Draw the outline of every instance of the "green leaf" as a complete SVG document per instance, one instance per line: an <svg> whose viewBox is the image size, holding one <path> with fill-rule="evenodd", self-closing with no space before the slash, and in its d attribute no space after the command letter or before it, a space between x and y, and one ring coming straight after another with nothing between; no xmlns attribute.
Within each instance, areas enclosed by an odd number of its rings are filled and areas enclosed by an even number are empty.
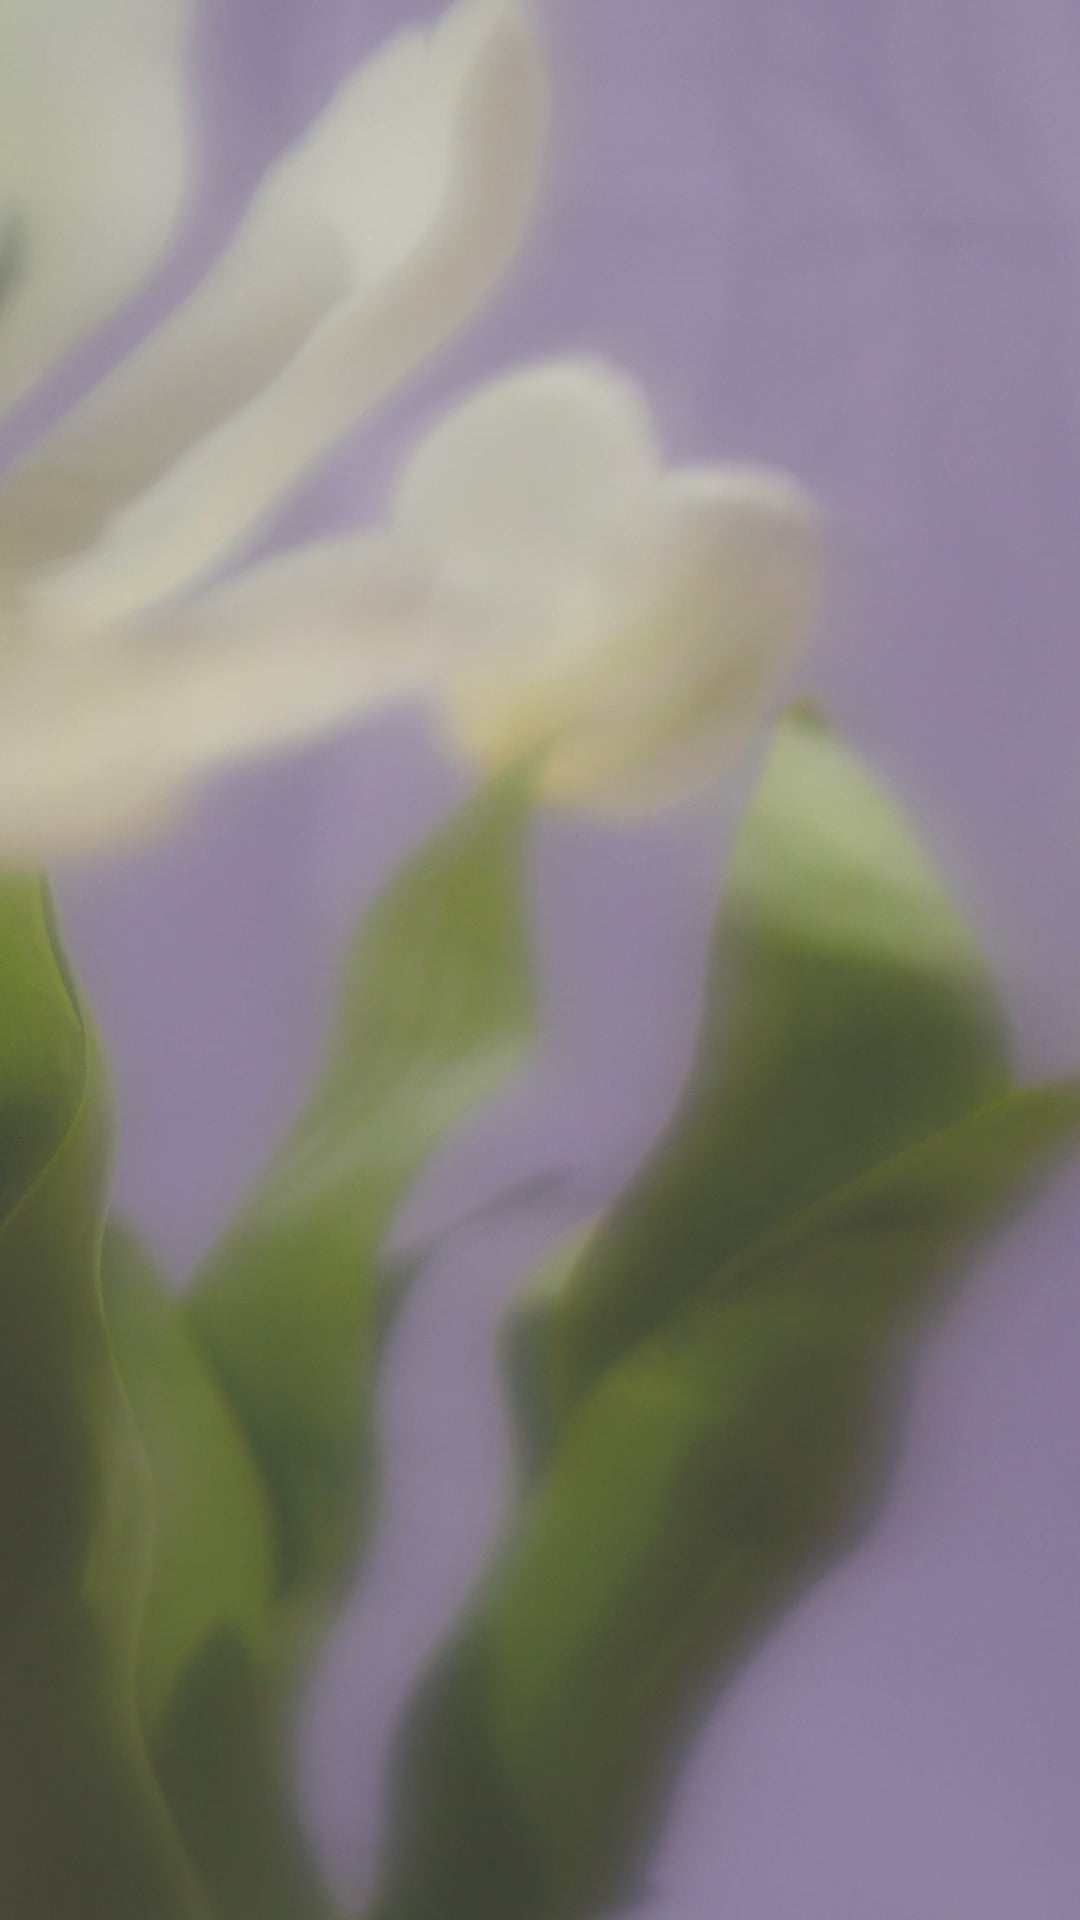
<svg viewBox="0 0 1080 1920"><path fill-rule="evenodd" d="M811 716L786 721L745 825L719 917L697 1064L681 1110L645 1172L611 1216L553 1259L509 1322L508 1361L527 1473L520 1517L460 1633L420 1692L400 1742L391 1841L372 1920L581 1920L625 1897L646 1852L677 1759L698 1713L756 1636L859 1527L879 1480L895 1413L898 1366L955 1260L1000 1211L1080 1135L1080 1082L1011 1091L998 1011L981 962L909 834L864 768Z"/></svg>
<svg viewBox="0 0 1080 1920"><path fill-rule="evenodd" d="M394 1295L379 1258L386 1232L405 1194L439 1145L522 1062L534 1034L534 1005L525 921L523 842L527 819L526 784L518 776L492 784L398 874L364 921L348 966L340 1015L321 1079L299 1123L269 1168L250 1205L201 1274L190 1304L199 1337L246 1426L277 1503L281 1531L283 1598L301 1625L333 1600L358 1548L371 1479L373 1374L379 1336Z"/></svg>
<svg viewBox="0 0 1080 1920"><path fill-rule="evenodd" d="M605 1372L568 1421L491 1607L486 1678L492 1740L510 1792L549 1867L553 1915L584 1915L615 1895L640 1859L671 1771L697 1711L783 1604L852 1537L878 1490L895 1422L897 1366L955 1256L1060 1152L1080 1140L1080 1081L1015 1093L879 1166L767 1236Z"/></svg>
<svg viewBox="0 0 1080 1920"><path fill-rule="evenodd" d="M101 1055L60 953L48 900L36 879L0 877L0 1912L25 1920L197 1920L206 1913L146 1759L134 1699L135 1646L152 1514L145 1462L113 1362L101 1307L99 1255L111 1146L111 1109Z"/></svg>
<svg viewBox="0 0 1080 1920"><path fill-rule="evenodd" d="M151 1572L139 1639L139 1692L145 1724L155 1731L169 1711L180 1682L208 1641L219 1633L233 1634L259 1655L266 1645L276 1566L276 1541L270 1501L241 1426L197 1345L183 1307L163 1286L147 1253L130 1234L113 1222L106 1233L102 1265L103 1297L114 1354L148 1459L155 1492L155 1521Z"/></svg>
<svg viewBox="0 0 1080 1920"><path fill-rule="evenodd" d="M287 1715L267 1667L277 1562L275 1526L268 1495L239 1422L197 1344L182 1303L164 1288L148 1256L130 1234L113 1224L105 1236L102 1286L113 1348L150 1465L155 1494L153 1559L139 1639L139 1699L153 1759L175 1823L217 1911L230 1920L313 1920L331 1910L294 1808Z"/></svg>
<svg viewBox="0 0 1080 1920"><path fill-rule="evenodd" d="M738 843L718 916L695 1069L677 1118L648 1168L593 1244L560 1304L550 1386L562 1408L586 1391L602 1369L775 1223L930 1133L1001 1095L1009 1084L1002 1013L979 954L905 823L866 766L813 714L797 709L783 721Z"/></svg>
<svg viewBox="0 0 1080 1920"><path fill-rule="evenodd" d="M727 1275L724 1289L704 1289L610 1369L567 1422L538 1488L470 1620L420 1692L399 1750L394 1830L383 1885L370 1920L581 1920L632 1894L677 1760L702 1708L781 1607L853 1537L879 1487L897 1412L897 1365L954 1254L1063 1149L1080 1139L1080 1081L1017 1093L896 1157L769 1235Z"/></svg>
<svg viewBox="0 0 1080 1920"><path fill-rule="evenodd" d="M223 1630L209 1636L187 1674L152 1748L157 1772L178 1829L222 1920L329 1920L335 1910L298 1812L292 1715L273 1676L236 1631Z"/></svg>

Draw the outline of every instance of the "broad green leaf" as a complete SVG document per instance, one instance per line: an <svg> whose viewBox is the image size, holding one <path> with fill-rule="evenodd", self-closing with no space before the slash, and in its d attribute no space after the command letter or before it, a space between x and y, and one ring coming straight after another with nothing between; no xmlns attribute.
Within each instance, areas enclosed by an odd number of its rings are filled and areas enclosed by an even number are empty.
<svg viewBox="0 0 1080 1920"><path fill-rule="evenodd" d="M901 817L868 770L816 716L797 709L783 722L739 840L721 902L695 1069L679 1114L647 1170L596 1240L562 1301L550 1383L560 1404L569 1404L621 1350L659 1325L673 1308L778 1220L1005 1091L1008 1084L1002 1017L978 952Z"/></svg>
<svg viewBox="0 0 1080 1920"><path fill-rule="evenodd" d="M113 1224L105 1236L102 1289L114 1352L147 1455L155 1492L153 1556L139 1639L139 1699L152 1755L172 1816L216 1910L229 1920L316 1920L330 1910L294 1808L287 1716L267 1666L277 1544L269 1498L240 1425L199 1349L183 1306L161 1283L147 1254L129 1234Z"/></svg>
<svg viewBox="0 0 1080 1920"><path fill-rule="evenodd" d="M209 1261L190 1300L196 1331L246 1427L276 1499L282 1539L283 1600L301 1621L332 1598L357 1549L369 1487L374 1359L392 1291L379 1259L383 1238L406 1192L438 1146L522 1061L533 1035L534 1011L524 907L523 839L527 820L526 785L517 775L489 787L401 871L366 917L350 958L338 1022L320 1082L298 1124L269 1168L247 1210Z"/></svg>
<svg viewBox="0 0 1080 1920"><path fill-rule="evenodd" d="M198 1347L182 1305L162 1284L146 1251L114 1222L106 1231L102 1267L104 1304L116 1363L135 1416L155 1489L155 1523L149 1583L139 1637L139 1693L145 1723L153 1731L159 1729L193 1660L217 1635L235 1636L259 1655L266 1645L276 1566L276 1538L269 1499L240 1424Z"/></svg>
<svg viewBox="0 0 1080 1920"><path fill-rule="evenodd" d="M334 1908L299 1816L294 1768L294 1731L290 1707L267 1664L258 1661L238 1632L222 1631L208 1639L186 1676L152 1749L161 1785L179 1830L221 1920L329 1920Z"/></svg>
<svg viewBox="0 0 1080 1920"><path fill-rule="evenodd" d="M640 1860L681 1743L708 1696L806 1579L848 1544L877 1492L895 1424L898 1364L957 1254L1057 1155L1080 1140L1080 1081L1014 1094L879 1166L764 1239L607 1371L569 1420L492 1605L486 1678L492 1738L511 1794L548 1865L552 1914L585 1916L616 1895Z"/></svg>
<svg viewBox="0 0 1080 1920"><path fill-rule="evenodd" d="M584 1920L630 1892L683 1743L708 1698L801 1584L852 1539L878 1487L896 1414L897 1364L956 1254L1057 1155L1080 1139L1080 1081L1013 1094L878 1167L766 1237L725 1273L723 1286L703 1289L612 1366L567 1420L523 1518L471 1620L419 1696L398 1754L395 1829L383 1890L370 1920Z"/></svg>
<svg viewBox="0 0 1080 1920"><path fill-rule="evenodd" d="M908 832L866 770L811 716L796 713L784 725L744 829L719 917L697 1065L679 1115L643 1175L611 1216L553 1259L509 1322L508 1361L527 1473L519 1519L459 1635L417 1698L399 1750L390 1848L372 1920L584 1920L624 1896L650 1840L674 1764L697 1714L756 1635L858 1528L880 1475L896 1399L897 1365L960 1254L1080 1133L1080 1083L1012 1091L996 1003L978 956Z"/></svg>
<svg viewBox="0 0 1080 1920"><path fill-rule="evenodd" d="M145 1756L135 1702L135 1646L152 1514L145 1462L114 1366L101 1307L99 1257L111 1144L111 1108L100 1051L64 966L44 891L32 877L0 877L0 1913L23 1920L205 1920L206 1912Z"/></svg>

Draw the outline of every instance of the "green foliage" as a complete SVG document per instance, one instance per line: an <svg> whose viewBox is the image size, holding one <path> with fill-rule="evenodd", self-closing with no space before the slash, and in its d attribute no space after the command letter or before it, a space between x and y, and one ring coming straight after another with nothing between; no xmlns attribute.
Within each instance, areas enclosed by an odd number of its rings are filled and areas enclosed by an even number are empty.
<svg viewBox="0 0 1080 1920"><path fill-rule="evenodd" d="M139 1639L139 1693L146 1724L156 1732L167 1713L180 1679L205 1643L220 1633L234 1635L258 1655L266 1643L276 1561L276 1542L269 1498L240 1425L194 1339L183 1305L165 1289L145 1249L113 1222L106 1232L102 1264L103 1296L114 1353L149 1462L155 1494L154 1550Z"/></svg>
<svg viewBox="0 0 1080 1920"><path fill-rule="evenodd" d="M522 1063L533 1038L534 1008L523 895L527 789L517 775L483 791L399 873L366 917L349 960L338 1021L321 1078L293 1133L273 1161L248 1207L201 1273L190 1303L196 1333L245 1425L274 1496L281 1533L281 1599L300 1623L321 1615L336 1595L359 1546L370 1489L375 1358L392 1296L380 1251L397 1208L436 1149Z"/></svg>
<svg viewBox="0 0 1080 1920"><path fill-rule="evenodd" d="M113 1363L101 1305L98 1259L107 1188L112 1113L100 1053L60 956L48 901L36 879L10 875L0 879L0 1913L28 1920L197 1920L206 1914L146 1760L135 1704L135 1647L152 1515L145 1464Z"/></svg>
<svg viewBox="0 0 1080 1920"><path fill-rule="evenodd" d="M783 725L745 824L723 894L694 1074L678 1116L650 1166L593 1245L561 1302L552 1388L561 1404L580 1396L609 1362L776 1224L907 1147L1002 1094L1009 1087L1002 1016L979 954L901 818L863 764L814 717L796 712Z"/></svg>
<svg viewBox="0 0 1080 1920"><path fill-rule="evenodd" d="M683 1106L644 1174L613 1215L563 1254L525 1299L509 1330L510 1374L530 1477L522 1509L473 1611L416 1700L398 1754L394 1827L375 1914L381 1920L585 1920L629 1891L695 1715L762 1628L859 1526L879 1479L895 1412L898 1364L958 1255L1080 1132L1080 1083L1010 1090L997 1010L978 958L908 833L865 771L817 721L798 713L785 724L743 832L718 925L697 1066Z"/></svg>
<svg viewBox="0 0 1080 1920"><path fill-rule="evenodd" d="M895 1157L768 1236L609 1368L569 1417L492 1604L486 1679L492 1734L515 1799L542 1840L555 1913L584 1914L613 1892L611 1874L635 1863L666 1775L696 1708L808 1576L849 1540L879 1485L884 1444L893 1431L897 1361L955 1254L1064 1144L1080 1137L1080 1086L1069 1083L1016 1094Z"/></svg>
<svg viewBox="0 0 1080 1920"><path fill-rule="evenodd" d="M394 1290L380 1257L385 1231L414 1177L443 1138L523 1059L533 1024L523 893L524 788L517 780L498 783L467 808L398 875L365 920L348 963L339 1017L322 1076L295 1129L186 1300L172 1300L131 1238L112 1229L106 1245L106 1290L113 1340L150 1460L156 1492L155 1553L140 1641L140 1695L155 1762L178 1826L219 1912L229 1920L314 1920L330 1910L294 1812L290 1769L293 1667L334 1598L360 1540L371 1455L375 1359Z"/></svg>
<svg viewBox="0 0 1080 1920"><path fill-rule="evenodd" d="M167 1292L144 1249L113 1223L106 1233L103 1255L103 1292L113 1349L148 1458L154 1496L153 1553L138 1642L139 1703L154 1763L176 1825L217 1913L225 1920L319 1920L331 1910L295 1811L286 1707L268 1663L277 1557L271 1502L243 1430L194 1338L183 1303Z"/></svg>
<svg viewBox="0 0 1080 1920"><path fill-rule="evenodd" d="M183 1841L221 1920L316 1920L331 1910L294 1811L291 1761L294 1665L335 1598L361 1540L371 1461L375 1360L395 1289L380 1258L385 1232L410 1185L438 1145L525 1057L534 1022L523 892L525 785L516 778L495 784L470 805L399 874L365 920L348 963L338 1022L320 1080L295 1129L186 1299L172 1298L131 1236L111 1227L105 1243L104 1287L114 1351L146 1450L153 1486L154 1540L138 1640L139 1702L157 1774ZM30 1152L33 1137L23 1117L16 1128L21 1151Z"/></svg>
<svg viewBox="0 0 1080 1920"><path fill-rule="evenodd" d="M817 719L799 712L786 721L740 840L718 921L697 1061L682 1107L641 1177L610 1215L557 1254L508 1318L505 1357L522 1463L518 1509L466 1620L415 1699L397 1755L391 1832L372 1920L586 1920L632 1888L684 1743L707 1699L784 1605L855 1535L881 1485L908 1353L962 1252L1080 1136L1080 1081L1017 1090L1008 1071L1000 1013L977 953L908 831L870 776ZM169 1295L143 1252L116 1227L104 1236L111 1112L99 1052L60 953L45 896L32 879L0 878L0 1914L38 1920L331 1920L293 1805L290 1749L296 1664L339 1596L370 1519L377 1359L399 1288L382 1256L395 1211L434 1152L525 1058L536 1028L524 898L527 787L519 777L492 784L397 876L365 921L349 959L340 1013L323 1071L300 1119L185 1301Z"/></svg>

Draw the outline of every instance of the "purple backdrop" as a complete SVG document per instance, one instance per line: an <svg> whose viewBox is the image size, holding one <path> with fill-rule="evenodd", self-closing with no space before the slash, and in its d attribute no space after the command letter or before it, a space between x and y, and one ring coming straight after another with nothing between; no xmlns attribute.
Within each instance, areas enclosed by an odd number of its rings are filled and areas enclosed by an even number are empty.
<svg viewBox="0 0 1080 1920"><path fill-rule="evenodd" d="M521 354L587 348L619 355L649 380L673 452L782 460L818 487L833 515L837 585L827 633L805 676L907 798L997 955L1027 1065L1072 1064L1080 1053L1080 767L1077 756L1080 475L1080 12L1062 0L540 0L559 70L560 127L548 212L521 274L468 340L346 451L283 520L279 534L348 523L376 500L407 429L444 392ZM714 1714L690 1764L655 1869L654 1920L1075 1920L1080 1900L1075 1784L1080 1777L1080 1502L1078 1183L1065 1185L986 1259L925 1353L892 1497L868 1542L793 1612ZM206 1244L274 1138L309 1069L339 942L358 905L452 799L458 779L407 715L297 763L223 786L184 839L64 883L69 930L114 1050L123 1105L122 1193L179 1270ZM389 1520L370 1581L316 1690L304 1761L311 1814L343 1885L362 1877L378 1812L379 1758L402 1691L467 1583L499 1506L501 1447L487 1342L493 1311L558 1221L554 1213L460 1240L414 1304L388 1367ZM552 825L539 848L539 900L559 1042L541 1081L455 1154L415 1212L429 1222L525 1168L573 1157L584 1193L608 1192L656 1131L686 1061L721 834L704 808L635 834ZM221 234L266 155L314 108L344 66L411 10L408 0L209 0L205 48L210 185L196 233L147 316Z"/></svg>

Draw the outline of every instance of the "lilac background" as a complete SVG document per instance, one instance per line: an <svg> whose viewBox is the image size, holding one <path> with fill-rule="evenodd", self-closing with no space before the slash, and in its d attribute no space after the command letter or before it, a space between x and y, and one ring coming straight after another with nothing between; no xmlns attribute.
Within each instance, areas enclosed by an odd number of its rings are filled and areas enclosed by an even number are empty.
<svg viewBox="0 0 1080 1920"><path fill-rule="evenodd" d="M827 633L806 677L908 799L998 956L1028 1066L1070 1065L1080 1053L1080 905L1077 618L1080 607L1080 9L1063 0L541 0L557 60L561 119L549 209L522 273L466 342L344 453L283 521L284 533L347 523L376 500L408 426L443 392L520 354L586 348L620 356L649 380L672 452L782 460L819 488L833 514L837 583ZM1074 1920L1079 1911L1080 1619L1080 1290L1075 1273L1080 1183L1067 1181L987 1259L925 1353L893 1495L869 1541L791 1615L715 1713L692 1759L657 1862L649 1914L668 1920ZM294 764L225 786L182 840L64 883L70 934L114 1048L124 1109L123 1195L180 1269L207 1243L273 1139L309 1069L341 934L381 876L447 805L459 784L413 719L404 716ZM609 1191L656 1131L687 1056L721 832L705 808L637 833L551 826L539 850L539 895L557 1037L544 1078L453 1157L417 1214L429 1223L523 1170L574 1157L580 1201ZM460 1239L416 1301L391 1358L386 1395L390 1519L368 1586L317 1689L304 1759L311 1814L342 1882L361 1876L377 1817L379 1755L403 1687L459 1596L499 1506L500 1446L487 1343L493 1309L560 1221L555 1212ZM205 48L211 191L178 269L144 310L149 316L221 234L266 156L315 107L344 66L411 10L408 0L209 0Z"/></svg>

